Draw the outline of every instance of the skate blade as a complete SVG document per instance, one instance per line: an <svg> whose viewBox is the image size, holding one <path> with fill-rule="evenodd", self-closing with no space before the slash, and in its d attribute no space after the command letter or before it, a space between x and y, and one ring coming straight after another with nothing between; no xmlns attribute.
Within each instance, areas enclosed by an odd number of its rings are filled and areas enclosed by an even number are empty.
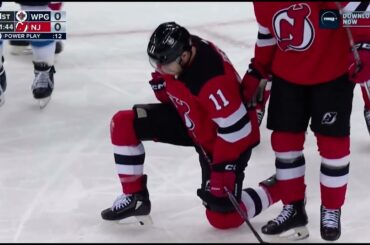
<svg viewBox="0 0 370 245"><path fill-rule="evenodd" d="M45 108L50 101L51 97L51 96L41 99L37 99L37 100L39 104L40 109L41 109Z"/></svg>
<svg viewBox="0 0 370 245"><path fill-rule="evenodd" d="M269 238L271 238L270 242L279 243L287 243L301 240L305 239L309 237L309 232L306 226L300 226L302 227L297 227L289 230L283 233L276 235L269 235Z"/></svg>
<svg viewBox="0 0 370 245"><path fill-rule="evenodd" d="M144 216L135 216L135 217L141 226L142 225L151 225L153 224L153 220L152 220L151 216L147 215L142 215Z"/></svg>
<svg viewBox="0 0 370 245"><path fill-rule="evenodd" d="M32 48L29 46L11 46L10 53L13 55L31 55L32 53Z"/></svg>
<svg viewBox="0 0 370 245"><path fill-rule="evenodd" d="M124 225L139 224L141 226L148 226L153 224L153 223L152 219L150 215L144 215L140 216L133 216L125 219L119 220L116 222L119 224Z"/></svg>

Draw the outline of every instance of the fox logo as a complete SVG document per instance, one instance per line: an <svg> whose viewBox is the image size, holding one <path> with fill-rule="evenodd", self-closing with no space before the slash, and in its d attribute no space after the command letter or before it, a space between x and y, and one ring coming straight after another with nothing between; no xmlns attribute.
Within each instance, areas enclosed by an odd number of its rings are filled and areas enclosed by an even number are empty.
<svg viewBox="0 0 370 245"><path fill-rule="evenodd" d="M190 130L193 130L195 127L195 125L192 120L191 120L189 115L190 111L190 106L184 101L168 93L169 97L174 105L180 113L183 113L183 119L184 117L186 127Z"/></svg>
<svg viewBox="0 0 370 245"><path fill-rule="evenodd" d="M277 42L280 49L284 51L294 50L297 51L303 51L308 49L311 45L313 41L314 37L314 30L313 26L311 22L308 18L311 12L310 7L304 3L296 4L291 6L286 9L281 10L274 15L273 20L273 29L278 42Z"/></svg>

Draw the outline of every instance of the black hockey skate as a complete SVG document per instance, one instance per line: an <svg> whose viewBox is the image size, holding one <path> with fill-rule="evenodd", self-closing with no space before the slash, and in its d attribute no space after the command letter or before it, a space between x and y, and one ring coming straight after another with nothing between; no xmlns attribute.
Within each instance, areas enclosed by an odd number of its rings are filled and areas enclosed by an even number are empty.
<svg viewBox="0 0 370 245"><path fill-rule="evenodd" d="M39 62L33 62L34 64L34 69L35 77L32 86L33 97L39 101L40 108L44 108L48 103L50 100L54 87L54 77L53 75L55 72L54 66L49 66L45 63Z"/></svg>
<svg viewBox="0 0 370 245"><path fill-rule="evenodd" d="M6 90L7 85L5 69L4 70L4 66L3 65L0 69L0 106L4 104L5 102L5 94L4 94Z"/></svg>
<svg viewBox="0 0 370 245"><path fill-rule="evenodd" d="M305 209L305 204L304 199L300 201L296 201L291 204L285 205L284 204L282 212L278 216L278 217L270 221L265 225L261 229L262 233L269 235L279 235L292 229L293 229L294 233L286 236L279 236L283 240L300 240L308 237L309 235L306 225L308 224L308 218Z"/></svg>
<svg viewBox="0 0 370 245"><path fill-rule="evenodd" d="M107 208L101 212L101 215L104 220L111 220L109 221L118 220L122 220L132 216L135 216L139 221L142 226L147 221L148 216L151 210L151 203L149 199L149 194L146 186L143 191L129 195L122 194L115 200L111 208ZM146 184L146 175L143 180ZM150 223L150 217L149 220Z"/></svg>
<svg viewBox="0 0 370 245"><path fill-rule="evenodd" d="M321 215L320 230L322 239L329 241L333 241L338 240L341 234L341 224L340 219L341 213L341 209L326 209L322 204L321 206Z"/></svg>
<svg viewBox="0 0 370 245"><path fill-rule="evenodd" d="M364 116L366 123L369 134L370 134L370 110L367 110L365 107L364 112Z"/></svg>

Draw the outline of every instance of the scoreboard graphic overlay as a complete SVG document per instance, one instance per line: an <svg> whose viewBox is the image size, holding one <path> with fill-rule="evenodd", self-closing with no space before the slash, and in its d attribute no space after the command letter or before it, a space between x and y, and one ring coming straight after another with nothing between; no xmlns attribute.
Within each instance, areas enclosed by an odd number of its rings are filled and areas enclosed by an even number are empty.
<svg viewBox="0 0 370 245"><path fill-rule="evenodd" d="M0 11L0 40L66 40L66 11L28 11L20 10L18 11Z"/></svg>

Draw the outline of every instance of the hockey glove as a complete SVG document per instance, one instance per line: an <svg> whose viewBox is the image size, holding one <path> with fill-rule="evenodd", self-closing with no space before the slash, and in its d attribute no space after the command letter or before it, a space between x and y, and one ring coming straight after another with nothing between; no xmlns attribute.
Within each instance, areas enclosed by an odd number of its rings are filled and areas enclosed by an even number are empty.
<svg viewBox="0 0 370 245"><path fill-rule="evenodd" d="M350 64L349 71L350 77L354 83L360 83L362 88L365 93L367 97L367 99L370 99L370 43L366 43L364 42L362 43L357 43L355 46L358 51L360 57L361 63L361 67L358 68L353 55L350 55ZM365 99L365 94L364 97Z"/></svg>
<svg viewBox="0 0 370 245"><path fill-rule="evenodd" d="M152 78L149 82L154 92L156 97L160 102L165 103L170 102L169 98L166 92L165 85L166 84L164 79L162 75L158 72L155 72L151 73Z"/></svg>
<svg viewBox="0 0 370 245"><path fill-rule="evenodd" d="M258 121L258 124L261 125L261 123L265 114L265 107L270 95L271 83L272 83L270 78L269 80L263 79L261 82L259 87L258 88L256 95L252 101L254 101L254 105L249 105L249 107L255 107L256 109Z"/></svg>
<svg viewBox="0 0 370 245"><path fill-rule="evenodd" d="M236 191L240 192L239 189L241 186L237 187L236 175L237 163L223 163L221 164L213 164L211 167L211 171L209 184L204 191L204 189L198 189L197 194L203 201L206 208L216 212L224 213L231 212L235 211L235 210L224 189L226 186L230 192L236 196L238 201L240 200L240 196L235 193Z"/></svg>
<svg viewBox="0 0 370 245"><path fill-rule="evenodd" d="M362 83L366 82L370 80L370 43L357 43L355 46L359 54L361 62L361 66L359 70L357 68L355 60L353 55L350 55L350 62L349 60L350 65L349 70L350 78L356 83Z"/></svg>
<svg viewBox="0 0 370 245"><path fill-rule="evenodd" d="M249 108L253 108L257 107L257 104L260 104L260 108L264 108L266 102L269 94L269 89L267 94L265 93L266 89L267 81L268 83L269 78L262 68L258 66L256 62L252 59L248 69L242 80L241 87L242 85L242 92L244 100Z"/></svg>

